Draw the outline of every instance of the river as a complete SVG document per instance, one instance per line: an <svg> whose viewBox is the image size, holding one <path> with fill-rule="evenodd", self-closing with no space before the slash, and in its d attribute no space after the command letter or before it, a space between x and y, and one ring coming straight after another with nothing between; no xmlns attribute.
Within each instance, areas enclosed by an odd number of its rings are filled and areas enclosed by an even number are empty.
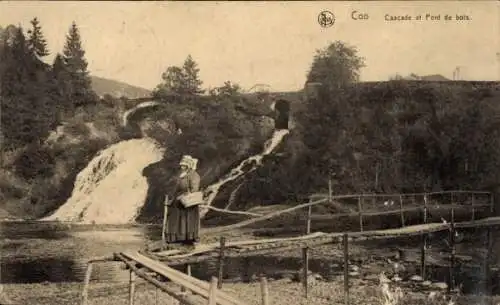
<svg viewBox="0 0 500 305"><path fill-rule="evenodd" d="M120 226L76 225L47 222L1 222L2 243L1 278L2 283L46 283L79 282L83 281L87 260L94 257L109 256L114 252L143 249L147 244L160 239L162 230L156 225L124 225ZM277 256L258 256L247 259L230 259L226 261L225 276L227 280L241 281L263 272L269 277L280 278L296 273L302 265L300 256L285 257ZM394 252L387 251L396 247L411 249L418 252L418 238L414 239L403 238L399 240L364 242L364 249L351 249L365 257L360 260L352 258L360 267L367 263L368 254L382 256L386 253L390 257ZM122 269L118 262L96 264L93 269L92 280L98 281L123 282L128 280L128 272ZM461 243L457 244L457 254L472 257L475 264L481 264L480 259L484 242L482 232L471 232ZM456 280L463 283L467 291L477 291L477 283L483 275L481 268L461 268L457 270ZM342 255L325 259L313 256L309 264L311 271L328 277L328 265L335 261L340 264L337 274L342 275ZM215 257L214 260L192 266L193 275L199 278L208 280L212 276L217 274L217 261ZM449 270L445 267L433 269L430 274L437 281L445 281ZM433 235L432 249L438 250L446 236L445 231L443 236ZM499 260L497 248L500 239L496 236L493 261L498 265ZM498 270L492 273L494 283L498 282Z"/></svg>
<svg viewBox="0 0 500 305"><path fill-rule="evenodd" d="M1 231L2 239L2 259L0 265L2 283L45 283L82 282L84 278L88 259L105 256L110 256L114 252L143 249L149 243L161 239L161 228L156 225L144 225L102 226L61 224L48 222L3 222ZM301 266L300 258L265 257L252 257L248 260L236 258L228 259L225 263L225 278L236 281L264 272L271 277L282 277L297 272ZM95 263L91 280L95 281L122 282L128 280L128 272L122 269L118 262ZM194 265L192 269L193 275L199 278L208 280L211 276L217 275L217 258L210 261ZM322 260L311 260L310 268L318 272L324 268ZM174 268L182 269L182 265Z"/></svg>

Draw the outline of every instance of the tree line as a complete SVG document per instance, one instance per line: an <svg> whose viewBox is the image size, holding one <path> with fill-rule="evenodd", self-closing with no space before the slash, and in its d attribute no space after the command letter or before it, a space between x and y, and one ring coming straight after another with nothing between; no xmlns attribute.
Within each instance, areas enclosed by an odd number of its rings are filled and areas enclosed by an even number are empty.
<svg viewBox="0 0 500 305"><path fill-rule="evenodd" d="M186 100L192 98L194 98L208 91L208 95L213 98L225 96L235 96L242 93L242 88L236 83L230 81L226 81L221 85L207 90L202 88L203 82L200 78L200 69L190 54L186 58L182 66L169 66L161 76L162 81L159 83L153 91L153 97L161 99L176 97Z"/></svg>
<svg viewBox="0 0 500 305"><path fill-rule="evenodd" d="M10 25L0 31L0 75L2 82L2 90L0 94L2 101L1 121L2 143L3 149L14 149L27 144L40 142L66 117L71 117L77 108L93 103L97 100L97 96L92 90L84 51L79 30L75 22L72 23L66 36L65 44L61 53L57 53L52 64L46 64L46 58L50 53L39 19L35 18L31 20L31 27L25 35L23 27Z"/></svg>

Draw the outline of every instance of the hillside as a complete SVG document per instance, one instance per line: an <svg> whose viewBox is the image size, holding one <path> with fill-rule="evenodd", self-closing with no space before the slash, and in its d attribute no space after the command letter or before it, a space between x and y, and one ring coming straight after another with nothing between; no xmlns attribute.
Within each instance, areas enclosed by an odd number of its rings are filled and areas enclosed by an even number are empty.
<svg viewBox="0 0 500 305"><path fill-rule="evenodd" d="M96 174L96 181L118 169L113 164L125 164L124 168L117 171L132 179L142 172L151 184L137 195L147 194L139 221L150 222L161 221L162 201L156 190L163 191L172 187L170 169L175 168L181 155L189 154L200 159L199 170L204 186L210 185L247 157L261 151L274 126L269 106L273 98L284 98L291 102L290 134L279 148L276 155L265 158L261 167L250 175L227 184L219 193L214 206L224 208L231 197L232 209L245 210L254 206L280 203L292 205L309 193L323 191L327 185L326 164L338 173L333 182L337 193L351 193L361 189L371 192L415 192L424 188L451 189L496 189L500 179L494 167L483 164L500 164L497 151L500 141L496 133L500 82L436 81L408 81L365 82L355 84L341 96L318 94L313 108L304 98L313 92L273 92L263 99L256 94L220 99L204 96L178 103L167 103L162 107L135 117L143 135L150 136L170 149L161 162L154 162L146 167L128 168L124 162L136 159L137 151L115 161L121 154L104 154L111 162L93 162L100 166ZM9 154L4 162L6 171L0 175L0 207L13 216L31 219L46 215L68 200L72 193L78 174L88 166L100 151L114 147L118 148L139 135L122 129L115 102L108 105L99 103L87 107L51 135L41 147L27 147ZM350 156L356 150L362 158L356 162ZM443 110L431 117L433 107ZM182 134L171 133L180 127ZM464 167L465 161L473 171ZM430 119L434 124L425 125Z"/></svg>
<svg viewBox="0 0 500 305"><path fill-rule="evenodd" d="M140 87L130 85L126 83L118 81L95 76L91 76L92 80L92 87L95 92L101 97L108 94L116 98L124 97L133 98L137 98L146 97L151 95L151 91Z"/></svg>

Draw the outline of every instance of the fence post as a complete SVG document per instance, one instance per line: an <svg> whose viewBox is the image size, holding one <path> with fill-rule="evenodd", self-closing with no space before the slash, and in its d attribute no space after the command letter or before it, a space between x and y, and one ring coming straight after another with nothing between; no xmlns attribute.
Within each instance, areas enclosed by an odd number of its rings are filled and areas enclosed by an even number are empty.
<svg viewBox="0 0 500 305"><path fill-rule="evenodd" d="M135 272L131 269L130 268L129 286L129 304L132 305L134 304L135 290Z"/></svg>
<svg viewBox="0 0 500 305"><path fill-rule="evenodd" d="M495 212L494 205L494 197L493 193L490 193L490 210L491 216L494 216L494 210Z"/></svg>
<svg viewBox="0 0 500 305"><path fill-rule="evenodd" d="M399 197L400 206L400 210L401 226L403 227L405 226L405 222L403 208L403 198L401 194Z"/></svg>
<svg viewBox="0 0 500 305"><path fill-rule="evenodd" d="M302 250L303 262L303 284L305 296L307 299L308 295L308 283L309 267L309 263L308 259L309 255L308 251L308 247L304 247ZM311 220L312 206L309 206L308 209L306 219L306 235L310 234L311 228Z"/></svg>
<svg viewBox="0 0 500 305"><path fill-rule="evenodd" d="M344 295L345 305L349 305L349 265L348 260L349 262L348 241L348 234L344 232L343 239L343 244L344 264Z"/></svg>
<svg viewBox="0 0 500 305"><path fill-rule="evenodd" d="M218 281L216 277L212 277L211 280L209 288L209 292L208 305L216 305L216 299L217 293Z"/></svg>
<svg viewBox="0 0 500 305"><path fill-rule="evenodd" d="M260 280L261 291L262 301L262 305L269 305L268 289L268 285L266 277L262 276Z"/></svg>
<svg viewBox="0 0 500 305"><path fill-rule="evenodd" d="M362 197L360 196L358 196L358 204L359 220L360 230L362 233L363 229L363 222L362 205Z"/></svg>
<svg viewBox="0 0 500 305"><path fill-rule="evenodd" d="M221 289L222 287L223 273L224 263L224 259L225 241L225 237L221 235L220 240L219 257L218 276L218 281L217 285L218 289Z"/></svg>
<svg viewBox="0 0 500 305"><path fill-rule="evenodd" d="M91 276L93 264L90 261L87 266L86 272L84 280L84 285L82 293L82 305L87 305L88 301L88 292Z"/></svg>
<svg viewBox="0 0 500 305"><path fill-rule="evenodd" d="M486 235L487 233L487 246L486 257L484 261L485 267L484 271L485 281L485 289L486 295L492 297L491 272L491 264L490 266L491 261L493 242L492 229L490 225L489 227L488 225Z"/></svg>
<svg viewBox="0 0 500 305"><path fill-rule="evenodd" d="M456 252L455 243L455 234L456 234L454 221L450 225L449 237L450 245L450 255L449 276L449 280L448 291L451 292L454 288L455 279L454 281L455 268L455 256Z"/></svg>
<svg viewBox="0 0 500 305"><path fill-rule="evenodd" d="M329 175L328 186L328 199L330 205L332 202L332 183L331 174Z"/></svg>
<svg viewBox="0 0 500 305"><path fill-rule="evenodd" d="M471 195L471 199L472 213L471 220L474 221L475 221L475 196L473 192Z"/></svg>
<svg viewBox="0 0 500 305"><path fill-rule="evenodd" d="M169 199L168 195L165 197L164 206L163 222L162 227L162 243L161 248L163 249L166 243L166 232L165 232L167 224L168 209L168 205Z"/></svg>
<svg viewBox="0 0 500 305"><path fill-rule="evenodd" d="M451 223L454 223L455 222L455 218L454 207L452 206L450 213L451 213L450 220Z"/></svg>
<svg viewBox="0 0 500 305"><path fill-rule="evenodd" d="M306 234L310 234L311 232L311 218L312 210L312 206L308 206L306 221Z"/></svg>
<svg viewBox="0 0 500 305"><path fill-rule="evenodd" d="M422 237L421 248L421 276L425 281L426 275L426 260L427 240L427 234L423 233ZM423 223L426 224L427 222L427 194L424 194L424 198L423 217Z"/></svg>
<svg viewBox="0 0 500 305"><path fill-rule="evenodd" d="M190 264L186 264L185 267L185 271L188 276L191 276L191 266ZM183 285L181 288L181 292L186 292L187 290Z"/></svg>

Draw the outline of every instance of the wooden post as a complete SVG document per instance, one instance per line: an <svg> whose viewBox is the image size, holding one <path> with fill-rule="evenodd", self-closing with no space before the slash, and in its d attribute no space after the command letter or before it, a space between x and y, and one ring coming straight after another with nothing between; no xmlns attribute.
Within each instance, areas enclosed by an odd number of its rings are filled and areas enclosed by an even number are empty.
<svg viewBox="0 0 500 305"><path fill-rule="evenodd" d="M495 210L494 207L494 196L491 192L490 194L490 212L493 217L494 215Z"/></svg>
<svg viewBox="0 0 500 305"><path fill-rule="evenodd" d="M455 234L456 234L454 221L452 222L450 226L449 236L450 246L450 255L449 272L449 276L448 291L450 292L454 290L454 286L455 280L454 282L455 266L455 256L456 252L455 243Z"/></svg>
<svg viewBox="0 0 500 305"><path fill-rule="evenodd" d="M455 223L455 214L453 204L452 202L452 207L450 211L450 221L451 223Z"/></svg>
<svg viewBox="0 0 500 305"><path fill-rule="evenodd" d="M473 221L475 221L475 196L473 192L471 195L471 200L472 212L471 210L472 214L471 219Z"/></svg>
<svg viewBox="0 0 500 305"><path fill-rule="evenodd" d="M344 262L344 293L345 305L349 305L349 266L348 259L349 261L348 244L348 234L344 232L343 238L343 242Z"/></svg>
<svg viewBox="0 0 500 305"><path fill-rule="evenodd" d="M185 267L185 271L188 276L191 276L191 266L190 264L186 264ZM187 291L185 287L183 285L181 288L181 292L185 292Z"/></svg>
<svg viewBox="0 0 500 305"><path fill-rule="evenodd" d="M129 291L129 305L133 305L134 304L135 290L135 274L133 270L130 270Z"/></svg>
<svg viewBox="0 0 500 305"><path fill-rule="evenodd" d="M250 283L251 281L252 276L251 269L251 261L249 257L242 257L243 281L246 282Z"/></svg>
<svg viewBox="0 0 500 305"><path fill-rule="evenodd" d="M405 226L405 222L403 208L403 199L402 195L399 196L400 210L401 226L403 227Z"/></svg>
<svg viewBox="0 0 500 305"><path fill-rule="evenodd" d="M311 232L311 218L312 210L312 206L308 206L308 208L306 220L306 234L310 234Z"/></svg>
<svg viewBox="0 0 500 305"><path fill-rule="evenodd" d="M164 212L163 216L162 233L162 250L165 245L166 243L166 228L167 224L168 208L169 199L168 195L167 195L164 202Z"/></svg>
<svg viewBox="0 0 500 305"><path fill-rule="evenodd" d="M486 256L484 262L485 266L484 270L485 282L485 295L492 297L491 272L491 262L493 243L492 229L490 225L489 227L488 225L486 234L487 244L486 242L487 247Z"/></svg>
<svg viewBox="0 0 500 305"><path fill-rule="evenodd" d="M159 288L165 292L174 299L187 305L200 305L196 302L191 298L185 297L186 296L179 295L179 291L167 283L162 282L153 276L142 270L136 267L136 264L132 261L130 261L122 255L118 253L114 255L124 262L131 270L135 272L135 275L144 279L153 285ZM200 287L193 286L194 284L188 281L182 284L189 285L192 289L196 289L199 295L203 289ZM203 288L208 290L208 288Z"/></svg>
<svg viewBox="0 0 500 305"><path fill-rule="evenodd" d="M329 175L328 186L328 201L330 205L332 202L332 185L331 174Z"/></svg>
<svg viewBox="0 0 500 305"><path fill-rule="evenodd" d="M262 301L262 305L269 305L268 286L267 280L266 277L262 276L260 280L261 291Z"/></svg>
<svg viewBox="0 0 500 305"><path fill-rule="evenodd" d="M88 263L84 280L84 285L82 293L82 305L87 305L88 301L88 291L91 277L93 264L92 263Z"/></svg>
<svg viewBox="0 0 500 305"><path fill-rule="evenodd" d="M426 275L426 260L427 240L427 235L425 232L422 236L421 249L421 276L425 281ZM423 218L423 224L427 224L427 194L425 194L424 197Z"/></svg>
<svg viewBox="0 0 500 305"><path fill-rule="evenodd" d="M362 206L362 198L360 195L358 198L358 207L359 219L360 231L363 231L363 223Z"/></svg>
<svg viewBox="0 0 500 305"><path fill-rule="evenodd" d="M208 305L216 305L216 301L218 284L218 280L216 277L212 277L211 280L210 284L209 291Z"/></svg>
<svg viewBox="0 0 500 305"><path fill-rule="evenodd" d="M428 211L427 208L428 210L427 204L428 206L428 198L426 193L424 196L423 216L423 223L426 224L427 222Z"/></svg>
<svg viewBox="0 0 500 305"><path fill-rule="evenodd" d="M309 255L309 251L308 247L306 247L302 249L303 262L303 276L302 274L303 279L302 283L304 288L304 292L306 299L308 296L308 283L309 267L309 263L308 259ZM311 218L312 206L309 206L308 208L306 220L306 230L305 234L307 235L310 234L311 230Z"/></svg>
<svg viewBox="0 0 500 305"><path fill-rule="evenodd" d="M225 237L223 236L221 236L220 240L219 257L218 276L218 281L217 285L218 289L221 289L222 287L223 276L224 260L225 241Z"/></svg>

